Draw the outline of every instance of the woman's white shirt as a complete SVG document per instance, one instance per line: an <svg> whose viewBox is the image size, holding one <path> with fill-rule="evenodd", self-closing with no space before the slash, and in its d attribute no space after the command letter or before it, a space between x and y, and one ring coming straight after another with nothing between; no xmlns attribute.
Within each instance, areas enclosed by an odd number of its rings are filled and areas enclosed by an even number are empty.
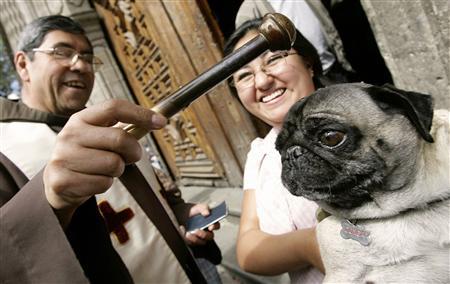
<svg viewBox="0 0 450 284"><path fill-rule="evenodd" d="M275 148L275 142L277 135L276 129L272 129L264 139L258 138L253 141L247 157L244 174L244 190L255 190L256 205L257 215L259 220L260 228L264 232L277 235L290 232L295 230L313 227L317 224L316 216L317 204L302 197L293 196L283 185L281 179L281 158L279 153ZM323 275L318 269L311 268L289 272L292 283L322 283Z"/></svg>

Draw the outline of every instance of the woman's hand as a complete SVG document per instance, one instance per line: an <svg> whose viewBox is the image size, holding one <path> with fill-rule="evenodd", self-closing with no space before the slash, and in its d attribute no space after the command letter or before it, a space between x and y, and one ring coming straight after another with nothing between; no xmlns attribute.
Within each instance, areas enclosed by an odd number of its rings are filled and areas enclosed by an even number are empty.
<svg viewBox="0 0 450 284"><path fill-rule="evenodd" d="M315 228L308 228L277 235L269 234L262 231L259 226L259 219L257 215L256 208L255 190L245 190L242 206L241 218L236 250L238 262L241 268L245 271L257 274L266 275L278 275L282 273L307 267L311 265L314 266L323 272L324 270L316 237Z"/></svg>

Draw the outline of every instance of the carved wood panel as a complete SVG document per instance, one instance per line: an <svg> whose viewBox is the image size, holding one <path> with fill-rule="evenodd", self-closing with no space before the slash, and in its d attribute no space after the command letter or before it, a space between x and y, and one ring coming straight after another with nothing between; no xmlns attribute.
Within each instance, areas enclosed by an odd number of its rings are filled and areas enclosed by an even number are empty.
<svg viewBox="0 0 450 284"><path fill-rule="evenodd" d="M194 1L144 1L122 0L95 0L95 6L108 32L113 47L132 89L140 104L149 107L171 94L179 87L192 79L202 71L220 59L220 51L215 45L213 50L203 50L203 57L193 56L189 41L193 39L197 44L203 44L196 35L209 32ZM209 185L238 186L242 179L242 167L250 140L254 135L254 131L245 114L229 94L225 99L212 95L201 97L185 110L170 119L168 126L161 130L153 133L162 153L174 176L182 182ZM224 117L226 122L235 119L225 126L219 120ZM235 123L241 123L243 130L235 129ZM203 29L202 32L191 30L192 26ZM190 29L194 37L186 39ZM216 113L217 107L221 108L219 118ZM241 146L234 142L239 140L243 141ZM238 137L243 131L244 138ZM224 91L224 85L218 89Z"/></svg>

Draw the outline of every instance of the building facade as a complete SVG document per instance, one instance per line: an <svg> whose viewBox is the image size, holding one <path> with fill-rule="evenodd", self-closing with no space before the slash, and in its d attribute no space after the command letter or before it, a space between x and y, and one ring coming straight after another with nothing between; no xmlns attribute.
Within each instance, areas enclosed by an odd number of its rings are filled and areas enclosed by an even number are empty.
<svg viewBox="0 0 450 284"><path fill-rule="evenodd" d="M96 81L89 105L112 98L127 99L148 107L152 107L221 59L222 40L220 31L206 0L167 1L161 0L146 1L132 0L54 0L25 1L3 0L0 4L1 23L13 51L23 26L39 16L60 14L72 17L84 26L94 46L94 51L105 64L96 75ZM250 143L258 134L258 126L231 95L226 84L220 84L171 119L168 126L145 137L143 141L151 159L156 158L164 169L181 185L196 185L222 187L240 187L246 155ZM395 84L400 88L432 94L438 107L449 108L449 20L447 0L399 0L395 1L361 0L382 55L391 72Z"/></svg>

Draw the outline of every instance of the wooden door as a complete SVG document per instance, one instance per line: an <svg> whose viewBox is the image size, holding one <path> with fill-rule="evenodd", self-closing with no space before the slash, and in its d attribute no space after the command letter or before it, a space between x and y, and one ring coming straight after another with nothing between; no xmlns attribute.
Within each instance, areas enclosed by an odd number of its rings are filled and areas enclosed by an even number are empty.
<svg viewBox="0 0 450 284"><path fill-rule="evenodd" d="M144 106L151 107L221 59L221 48L213 28L209 27L196 1L185 0L181 1L171 1L95 0L95 7L104 24L116 54L134 93L139 103ZM191 184L211 186L240 186L242 179L242 172L250 142L256 135L255 129L248 115L236 99L231 96L227 86L223 83L206 95L198 99L187 108L170 119L169 125L162 130L153 133L155 139L165 160L176 179L183 184Z"/></svg>

